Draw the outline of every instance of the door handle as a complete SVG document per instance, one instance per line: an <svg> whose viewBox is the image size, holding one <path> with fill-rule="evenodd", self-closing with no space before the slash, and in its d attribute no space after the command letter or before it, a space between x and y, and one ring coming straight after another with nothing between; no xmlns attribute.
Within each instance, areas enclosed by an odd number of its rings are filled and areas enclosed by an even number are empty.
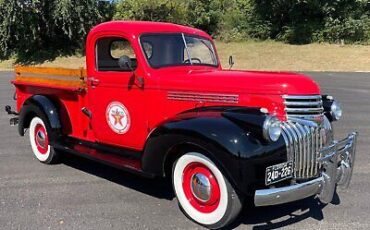
<svg viewBox="0 0 370 230"><path fill-rule="evenodd" d="M93 86L98 86L100 84L100 80L95 78L89 78L90 85Z"/></svg>

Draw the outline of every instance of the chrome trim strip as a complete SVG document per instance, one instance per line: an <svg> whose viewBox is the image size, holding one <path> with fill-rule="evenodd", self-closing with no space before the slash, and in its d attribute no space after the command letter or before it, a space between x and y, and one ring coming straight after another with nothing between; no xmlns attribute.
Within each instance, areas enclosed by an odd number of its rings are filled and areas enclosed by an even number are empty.
<svg viewBox="0 0 370 230"><path fill-rule="evenodd" d="M303 136L298 127L298 123L296 123L292 125L299 138L298 139L299 152L298 150L297 154L299 155L300 159L299 167L300 171L299 170L299 175L303 175L304 173L306 162L305 156L303 152Z"/></svg>
<svg viewBox="0 0 370 230"><path fill-rule="evenodd" d="M283 95L282 97L285 99L292 100L294 99L299 100L314 99L320 99L323 97L320 95Z"/></svg>
<svg viewBox="0 0 370 230"><path fill-rule="evenodd" d="M289 112L300 112L315 113L322 112L325 110L321 107L322 108L290 108L288 107L284 109L286 110L284 111Z"/></svg>
<svg viewBox="0 0 370 230"><path fill-rule="evenodd" d="M310 164L308 164L308 171L309 175L313 175L313 170L315 166L316 158L315 160L314 156L311 151L311 143L310 139L312 135L310 128L306 126L303 126L306 133L307 133L306 136L307 151Z"/></svg>
<svg viewBox="0 0 370 230"><path fill-rule="evenodd" d="M301 133L302 133L302 150L300 152L301 155L303 155L303 165L306 167L303 167L303 175L307 174L306 175L308 178L308 166L310 161L309 156L310 155L306 150L306 143L305 138L306 140L306 135L307 135L303 127L298 123L296 123L296 125Z"/></svg>
<svg viewBox="0 0 370 230"><path fill-rule="evenodd" d="M323 116L323 114L309 114L311 115L307 114L287 114L287 116L288 120L293 119L304 119L308 121L312 121L312 122L316 120L321 120L321 119Z"/></svg>
<svg viewBox="0 0 370 230"><path fill-rule="evenodd" d="M319 129L315 129L315 143L316 149L315 147L316 153L316 159L318 159L319 151L320 147L319 140ZM315 174L317 173L317 169L315 169Z"/></svg>
<svg viewBox="0 0 370 230"><path fill-rule="evenodd" d="M287 106L316 106L318 107L323 105L322 102L323 101L319 101L311 102L305 101L301 102L297 101L284 101L284 104Z"/></svg>
<svg viewBox="0 0 370 230"><path fill-rule="evenodd" d="M292 134L291 136L287 128L284 124L282 124L282 128L283 132L282 133L286 135L283 135L283 138L285 138L285 140L288 144L287 145L287 149L288 159L289 159L294 162L294 156L293 141Z"/></svg>
<svg viewBox="0 0 370 230"><path fill-rule="evenodd" d="M315 136L315 131L316 129L312 127L310 127L310 135L311 133L309 140L309 141L311 148L311 153L313 161L312 163L313 165L313 169L311 171L313 176L314 174L315 176L316 159L317 161L316 156L316 152L315 154L316 148L314 140Z"/></svg>
<svg viewBox="0 0 370 230"><path fill-rule="evenodd" d="M283 129L282 135L284 139L287 150L288 161L292 160L291 159L290 154L290 145L289 140L287 134L285 134L284 128L282 125L282 131Z"/></svg>
<svg viewBox="0 0 370 230"><path fill-rule="evenodd" d="M231 94L216 94L208 93L188 92L168 92L167 98L170 100L192 101L212 102L231 103L235 104L239 103L239 95Z"/></svg>

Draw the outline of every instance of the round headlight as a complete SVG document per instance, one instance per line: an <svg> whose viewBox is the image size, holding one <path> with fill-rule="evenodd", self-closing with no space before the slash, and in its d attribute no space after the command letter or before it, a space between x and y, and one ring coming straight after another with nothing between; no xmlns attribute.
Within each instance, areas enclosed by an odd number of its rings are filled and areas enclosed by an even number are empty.
<svg viewBox="0 0 370 230"><path fill-rule="evenodd" d="M334 100L331 106L331 112L330 112L333 119L335 120L339 120L342 116L342 108L339 102L335 101Z"/></svg>
<svg viewBox="0 0 370 230"><path fill-rule="evenodd" d="M263 125L263 135L266 140L275 142L276 141L278 140L282 132L281 126L281 122L275 117L267 117Z"/></svg>

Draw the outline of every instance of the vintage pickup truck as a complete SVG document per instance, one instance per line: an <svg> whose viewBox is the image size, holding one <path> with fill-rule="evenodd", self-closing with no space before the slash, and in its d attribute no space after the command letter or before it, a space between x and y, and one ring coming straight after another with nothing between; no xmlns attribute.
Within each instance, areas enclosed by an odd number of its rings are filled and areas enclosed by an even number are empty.
<svg viewBox="0 0 370 230"><path fill-rule="evenodd" d="M302 74L282 72L239 71L222 69L214 44L210 36L201 30L168 23L116 21L98 25L91 30L87 38L86 51L86 69L57 69L20 66L15 69L15 78L12 82L16 88L16 111L6 106L6 111L14 116L9 123L16 125L21 136L28 130L33 153L40 162L47 164L56 163L61 154L76 154L150 177L170 177L181 209L188 218L208 228L221 228L231 223L238 215L247 197L253 198L255 206L275 205L294 201L315 195L324 203L330 202L337 186L347 188L351 179L354 161L357 132L351 133L340 141L334 140L332 122L340 119L342 112L340 104L330 96L321 94L319 87L314 81Z"/></svg>

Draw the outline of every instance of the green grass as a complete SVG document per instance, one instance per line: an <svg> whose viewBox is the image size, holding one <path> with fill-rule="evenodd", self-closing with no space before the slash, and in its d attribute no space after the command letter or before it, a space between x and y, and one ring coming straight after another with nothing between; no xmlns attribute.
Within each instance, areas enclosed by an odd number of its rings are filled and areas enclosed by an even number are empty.
<svg viewBox="0 0 370 230"><path fill-rule="evenodd" d="M236 42L225 43L225 42L216 41L217 50L223 67L228 68L228 55L233 55L235 63L233 69L268 70L306 71L370 71L370 46L360 45L346 45L342 46L334 44L322 44L292 45L271 41L258 42L254 41ZM77 56L70 56L66 57L58 57L50 61L44 61L36 66L40 66L74 68L85 67L85 57ZM12 69L16 59L12 59L0 62L0 69L4 70L8 70Z"/></svg>

